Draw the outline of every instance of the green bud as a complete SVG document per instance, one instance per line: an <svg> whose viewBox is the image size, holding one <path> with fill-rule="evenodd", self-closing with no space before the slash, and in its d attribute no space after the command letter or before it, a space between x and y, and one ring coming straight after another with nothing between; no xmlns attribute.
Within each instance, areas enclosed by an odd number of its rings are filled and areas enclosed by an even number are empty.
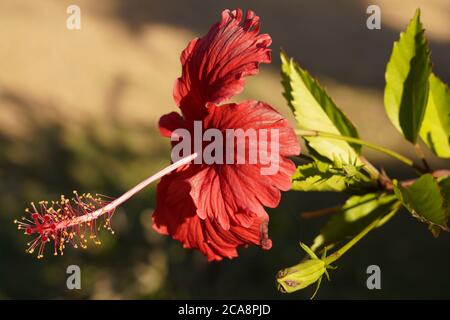
<svg viewBox="0 0 450 320"><path fill-rule="evenodd" d="M290 293L307 287L312 284L320 280L326 272L326 264L323 260L317 259L309 259L298 264L292 267L284 269L278 272L277 277L278 289L282 292L286 293Z"/></svg>

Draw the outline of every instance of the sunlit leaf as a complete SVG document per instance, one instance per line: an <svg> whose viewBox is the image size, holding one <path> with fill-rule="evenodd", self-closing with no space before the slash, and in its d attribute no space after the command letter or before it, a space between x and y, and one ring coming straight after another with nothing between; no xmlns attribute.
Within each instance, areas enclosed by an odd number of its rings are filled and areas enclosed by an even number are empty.
<svg viewBox="0 0 450 320"><path fill-rule="evenodd" d="M435 178L430 174L424 174L409 187L403 187L396 181L394 181L395 193L397 197L408 211L415 217L421 221L426 223L431 227L434 235L437 231L436 227L448 231L447 223L448 217L448 209L445 205L444 199L445 193L449 191L444 191L444 196L441 192L441 188ZM443 184L447 184L445 181Z"/></svg>
<svg viewBox="0 0 450 320"><path fill-rule="evenodd" d="M394 43L392 54L388 63L385 76L386 80L386 85L384 93L384 100L385 108L389 118L396 128L401 132L407 140L415 144L417 140L421 125L424 117L428 96L429 87L428 80L431 70L430 56L427 41L424 35L424 30L420 21L420 10L418 10L405 31L400 34L400 39Z"/></svg>
<svg viewBox="0 0 450 320"><path fill-rule="evenodd" d="M346 202L339 213L332 217L314 240L312 247L313 251L321 247L332 245L356 235L376 219L381 218L379 226L386 222L399 207L398 201L394 194L378 194L371 193L360 196L351 196Z"/></svg>
<svg viewBox="0 0 450 320"><path fill-rule="evenodd" d="M446 176L439 179L438 178L438 182L441 192L441 193L444 199L444 207L445 205L448 211L448 209L450 205L450 176Z"/></svg>
<svg viewBox="0 0 450 320"><path fill-rule="evenodd" d="M298 166L297 169L292 178L292 189L300 191L327 191L340 192L344 191L354 193L359 193L374 187L374 182L364 175L361 171L362 166L358 166L344 163L326 163L316 160L316 161L303 165Z"/></svg>
<svg viewBox="0 0 450 320"><path fill-rule="evenodd" d="M429 147L437 156L445 158L450 158L450 92L448 86L432 73L429 79L429 94L428 101L424 118L420 132L420 135L425 142Z"/></svg>
<svg viewBox="0 0 450 320"><path fill-rule="evenodd" d="M339 109L318 82L283 52L281 53L282 67L282 81L284 88L284 95L289 105L293 111L298 124L299 129L306 130L316 130L345 136L358 137L358 133L353 125ZM336 157L347 163L353 163L358 157L360 146L356 145L352 145L344 141L319 137L304 137L308 142L308 146L321 155L333 161Z"/></svg>

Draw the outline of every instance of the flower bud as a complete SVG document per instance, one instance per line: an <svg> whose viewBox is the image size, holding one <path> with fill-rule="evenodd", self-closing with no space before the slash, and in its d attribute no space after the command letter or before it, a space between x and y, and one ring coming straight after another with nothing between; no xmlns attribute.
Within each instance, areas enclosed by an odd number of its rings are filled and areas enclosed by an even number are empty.
<svg viewBox="0 0 450 320"><path fill-rule="evenodd" d="M278 272L277 277L278 286L278 290L285 293L289 293L305 288L321 279L321 278L326 272L326 266L325 262L319 259L309 259L298 264L292 267L284 269Z"/></svg>

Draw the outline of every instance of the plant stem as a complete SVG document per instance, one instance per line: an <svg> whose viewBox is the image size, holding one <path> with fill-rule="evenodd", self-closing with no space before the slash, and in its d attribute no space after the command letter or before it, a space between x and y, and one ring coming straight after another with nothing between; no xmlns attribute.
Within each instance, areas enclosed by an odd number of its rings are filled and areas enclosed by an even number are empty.
<svg viewBox="0 0 450 320"><path fill-rule="evenodd" d="M440 169L442 170L437 170L429 173L435 178L447 177L450 176L450 170L444 169ZM405 180L399 181L399 184L404 187L408 187L415 183L418 179L407 179L409 180ZM384 189L388 191L392 191L394 190L394 186L393 182L389 180L383 185Z"/></svg>
<svg viewBox="0 0 450 320"><path fill-rule="evenodd" d="M380 217L375 220L366 227L358 234L352 239L339 249L325 259L326 264L330 264L334 262L340 258L343 255L360 240L379 224L381 220L385 219L389 216L393 215L397 212L400 207L400 202L398 202L391 211L391 212L386 215L387 216Z"/></svg>
<svg viewBox="0 0 450 320"><path fill-rule="evenodd" d="M370 175L372 179L376 180L379 178L380 174L380 173L377 168L374 167L365 157L361 155L360 158L360 159L364 164L365 165L364 168L366 172Z"/></svg>
<svg viewBox="0 0 450 320"><path fill-rule="evenodd" d="M406 165L411 167L421 173L426 172L425 170L414 163L414 161L394 151L384 147L371 143L352 137L344 136L337 134L329 133L320 131L312 130L296 130L296 134L300 136L311 137L319 137L332 139L341 140L365 146L372 149L383 153L405 164Z"/></svg>
<svg viewBox="0 0 450 320"><path fill-rule="evenodd" d="M187 164L197 157L197 153L193 153L193 154L181 159L165 168L141 182L131 189L126 192L116 199L105 206L97 210L75 218L69 222L63 221L56 225L56 229L64 227L65 228L82 223L85 223L96 219L100 216L104 214L113 210L123 203L155 181L170 173L180 167Z"/></svg>
<svg viewBox="0 0 450 320"><path fill-rule="evenodd" d="M302 212L301 214L301 218L308 219L316 218L332 214L337 213L340 211L342 206L340 205L336 206L312 211Z"/></svg>
<svg viewBox="0 0 450 320"><path fill-rule="evenodd" d="M416 153L421 160L427 172L430 172L431 170L431 169L427 161L424 153L419 144L418 143L414 145L416 146L415 147Z"/></svg>

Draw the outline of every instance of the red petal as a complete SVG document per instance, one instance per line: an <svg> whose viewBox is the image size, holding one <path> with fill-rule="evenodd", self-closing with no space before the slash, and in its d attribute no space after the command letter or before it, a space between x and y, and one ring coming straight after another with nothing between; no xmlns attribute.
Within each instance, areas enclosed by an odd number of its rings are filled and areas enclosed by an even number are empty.
<svg viewBox="0 0 450 320"><path fill-rule="evenodd" d="M179 128L187 128L186 122L183 118L182 116L175 112L170 113L162 116L159 121L159 128L161 135L171 138L172 132Z"/></svg>
<svg viewBox="0 0 450 320"><path fill-rule="evenodd" d="M221 21L215 24L204 37L191 41L181 55L182 75L175 83L173 95L177 104L181 109L186 119L202 119L206 114L205 104L210 103L220 103L239 93L243 90L245 76L257 74L260 63L270 63L271 59L268 47L271 43L271 37L266 34L259 34L259 17L251 11L247 12L246 17L242 21L242 11L238 9L233 11L227 10L223 11Z"/></svg>
<svg viewBox="0 0 450 320"><path fill-rule="evenodd" d="M257 130L262 129L278 129L279 135L279 152L281 156L292 156L300 154L300 146L294 130L289 125L288 121L272 107L264 102L250 100L237 104L234 103L220 106L212 104L208 104L208 115L204 120L204 128L215 128L223 130L228 129L253 129Z"/></svg>
<svg viewBox="0 0 450 320"><path fill-rule="evenodd" d="M232 164L205 166L190 180L191 188L191 196L195 204L199 217L203 219L214 219L227 231L230 227L231 221L247 227L253 223L252 219L255 215L261 217L266 214L264 207L276 207L279 203L281 197L280 190L287 191L291 186L291 177L295 170L295 164L285 157L299 154L300 148L295 132L290 128L286 119L268 105L261 102L248 101L240 104L230 104L220 107L210 104L208 110L209 114L204 120L204 128L215 128L224 131L228 129L255 129L258 134L260 129L277 129L279 133L279 154L271 160L279 166L278 172L272 175L261 175L262 164Z"/></svg>
<svg viewBox="0 0 450 320"><path fill-rule="evenodd" d="M195 206L189 195L189 179L195 174L196 170L192 165L191 169L164 177L158 185L157 196L157 207L153 215L153 226L156 231L163 234L169 234L175 239L183 243L183 247L197 249L207 256L209 261L220 260L224 257L229 258L233 258L237 256L237 247L252 244L261 246L264 249L270 249L271 245L271 241L267 235L267 230L268 216L254 217L251 225L247 227L231 222L230 226L228 230L223 229L216 220L206 219L201 219L195 212Z"/></svg>

